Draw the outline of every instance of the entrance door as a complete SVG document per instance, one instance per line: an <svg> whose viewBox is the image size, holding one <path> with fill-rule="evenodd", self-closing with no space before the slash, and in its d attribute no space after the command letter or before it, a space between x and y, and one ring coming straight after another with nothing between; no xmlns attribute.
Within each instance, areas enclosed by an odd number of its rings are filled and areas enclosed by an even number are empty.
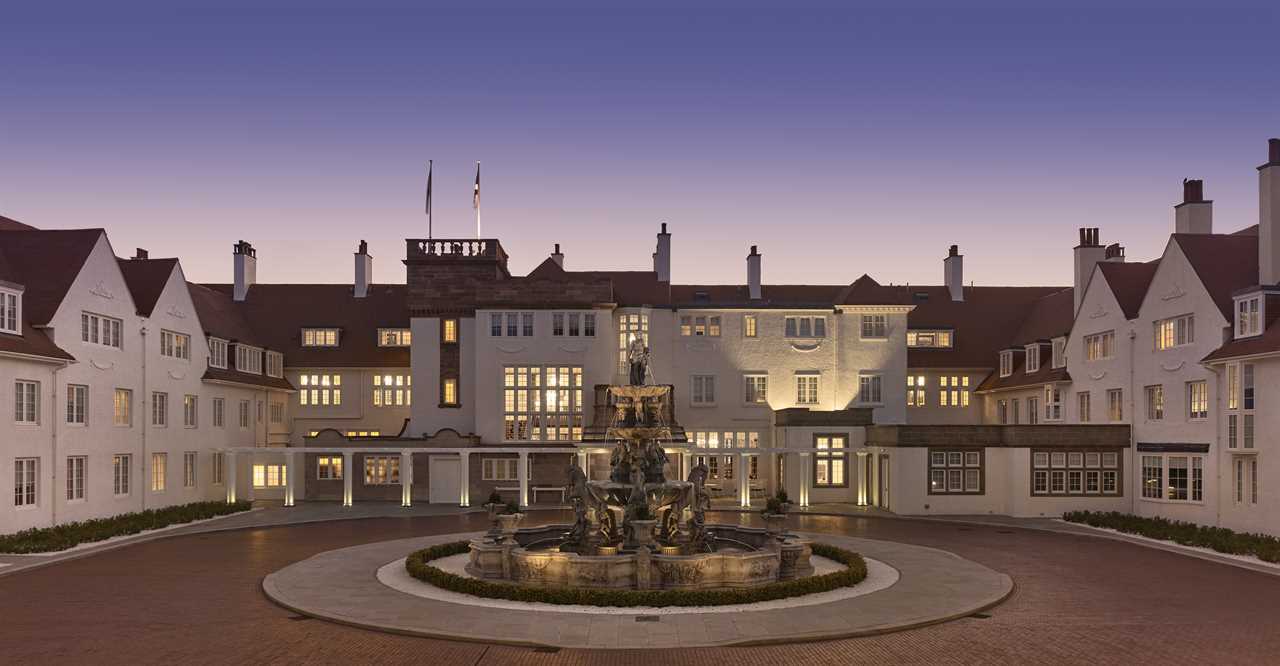
<svg viewBox="0 0 1280 666"><path fill-rule="evenodd" d="M891 510L890 503L890 457L887 455L880 455L879 494L880 496L879 507L885 510Z"/></svg>
<svg viewBox="0 0 1280 666"><path fill-rule="evenodd" d="M429 456L429 503L448 504L459 505L460 495L460 462L458 456Z"/></svg>

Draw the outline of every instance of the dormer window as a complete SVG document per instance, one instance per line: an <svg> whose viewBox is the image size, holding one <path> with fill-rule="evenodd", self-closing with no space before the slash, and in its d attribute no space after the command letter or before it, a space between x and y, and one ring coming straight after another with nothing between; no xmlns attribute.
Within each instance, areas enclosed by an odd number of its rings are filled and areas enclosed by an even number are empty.
<svg viewBox="0 0 1280 666"><path fill-rule="evenodd" d="M1013 350L1005 350L1000 353L999 362L999 373L1000 377L1007 377L1012 374L1013 362Z"/></svg>
<svg viewBox="0 0 1280 666"><path fill-rule="evenodd" d="M1052 366L1054 369L1065 367L1067 362L1065 355L1066 341L1065 337L1054 338L1052 345Z"/></svg>
<svg viewBox="0 0 1280 666"><path fill-rule="evenodd" d="M210 367L226 369L227 365L228 341L212 337L208 339L209 349L209 353L208 362Z"/></svg>
<svg viewBox="0 0 1280 666"><path fill-rule="evenodd" d="M262 374L262 349L260 348L238 344L236 347L236 369L241 372L255 374Z"/></svg>
<svg viewBox="0 0 1280 666"><path fill-rule="evenodd" d="M907 346L910 348L951 348L953 345L953 332L948 330L913 330L907 332Z"/></svg>
<svg viewBox="0 0 1280 666"><path fill-rule="evenodd" d="M1237 301L1236 314L1236 338L1255 336L1262 333L1262 295L1254 295Z"/></svg>
<svg viewBox="0 0 1280 666"><path fill-rule="evenodd" d="M21 317L20 312L22 291L6 288L0 288L0 332L17 335L21 335L20 325Z"/></svg>
<svg viewBox="0 0 1280 666"><path fill-rule="evenodd" d="M383 328L378 330L378 345L381 347L408 347L411 343L411 330L403 328ZM456 320L446 320L455 322L456 327Z"/></svg>
<svg viewBox="0 0 1280 666"><path fill-rule="evenodd" d="M1026 374L1037 372L1040 368L1040 344L1026 345Z"/></svg>
<svg viewBox="0 0 1280 666"><path fill-rule="evenodd" d="M335 328L303 328L302 333L303 347L337 347L339 343L339 329Z"/></svg>
<svg viewBox="0 0 1280 666"><path fill-rule="evenodd" d="M267 351L265 355L266 365L266 374L271 377L279 378L283 376L283 353L272 351Z"/></svg>

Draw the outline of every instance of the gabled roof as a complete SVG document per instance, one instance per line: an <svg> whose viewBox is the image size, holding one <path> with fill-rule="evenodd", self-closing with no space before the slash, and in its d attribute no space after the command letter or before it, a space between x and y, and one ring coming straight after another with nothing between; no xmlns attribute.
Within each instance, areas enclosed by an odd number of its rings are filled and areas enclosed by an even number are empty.
<svg viewBox="0 0 1280 666"><path fill-rule="evenodd" d="M999 351L1010 346L1019 346L1049 337L1060 325L1063 287L964 287L964 301L953 301L946 286L910 286L898 287L915 309L907 316L910 329L937 329L954 331L952 349L908 348L908 368L972 368L989 369L997 366ZM1066 318L1070 318L1074 298L1066 296ZM1038 302L1055 295L1046 304Z"/></svg>
<svg viewBox="0 0 1280 666"><path fill-rule="evenodd" d="M1172 238L1180 247L1213 300L1227 321L1232 321L1233 293L1242 288L1257 285L1259 273L1258 258L1258 236L1241 233L1227 235L1223 234L1173 234Z"/></svg>
<svg viewBox="0 0 1280 666"><path fill-rule="evenodd" d="M0 231L32 231L37 230L37 228L7 217L0 216Z"/></svg>
<svg viewBox="0 0 1280 666"><path fill-rule="evenodd" d="M0 251L5 257L3 268L8 274L0 275L0 279L24 285L23 308L24 316L34 326L42 326L49 323L97 242L106 233L101 229L78 230L13 230L0 232Z"/></svg>
<svg viewBox="0 0 1280 666"><path fill-rule="evenodd" d="M229 342L240 343L262 347L268 346L259 340L241 308L236 307L230 295L224 292L212 289L203 285L187 282L188 290L194 307L206 334L212 337L220 338Z"/></svg>
<svg viewBox="0 0 1280 666"><path fill-rule="evenodd" d="M137 313L142 316L149 317L178 263L177 258L151 259L122 259L116 258L134 301Z"/></svg>
<svg viewBox="0 0 1280 666"><path fill-rule="evenodd" d="M1102 262L1097 264L1126 318L1131 320L1138 316L1145 295L1160 263L1159 259L1144 263Z"/></svg>
<svg viewBox="0 0 1280 666"><path fill-rule="evenodd" d="M231 302L232 286L227 284L206 284L205 288L223 295L229 303L223 306L239 311L244 321L255 322L250 332L257 345L285 353L286 364L291 367L409 367L410 352L408 347L380 347L377 343L377 328L408 328L410 320L406 303L407 289L404 285L371 284L366 298L355 298L351 284L259 284L251 286L244 303ZM302 346L302 328L340 328L339 346L330 348ZM235 319L227 319L228 325L219 335L234 339L247 332L231 330Z"/></svg>

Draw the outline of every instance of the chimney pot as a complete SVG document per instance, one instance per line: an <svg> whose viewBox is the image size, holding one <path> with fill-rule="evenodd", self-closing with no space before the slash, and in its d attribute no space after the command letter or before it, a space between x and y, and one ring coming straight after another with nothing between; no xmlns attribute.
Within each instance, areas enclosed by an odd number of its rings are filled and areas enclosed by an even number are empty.
<svg viewBox="0 0 1280 666"><path fill-rule="evenodd" d="M134 260L135 259L145 260L149 258L149 254L147 250L143 248L136 248Z"/></svg>
<svg viewBox="0 0 1280 666"><path fill-rule="evenodd" d="M563 269L564 261L564 256L561 250L561 247L559 243L554 243L554 250L550 258L559 266Z"/></svg>
<svg viewBox="0 0 1280 666"><path fill-rule="evenodd" d="M1198 203L1204 201L1203 192L1203 181L1199 179L1183 179L1184 203Z"/></svg>
<svg viewBox="0 0 1280 666"><path fill-rule="evenodd" d="M233 247L233 300L238 301L244 301L250 287L256 283L256 253L252 246L244 240L240 240Z"/></svg>
<svg viewBox="0 0 1280 666"><path fill-rule="evenodd" d="M953 244L949 248L949 256L958 256L958 245Z"/></svg>
<svg viewBox="0 0 1280 666"><path fill-rule="evenodd" d="M1269 147L1269 163L1274 164L1280 164L1280 138L1271 138L1268 143Z"/></svg>
<svg viewBox="0 0 1280 666"><path fill-rule="evenodd" d="M364 255L368 254L367 247L367 242L362 239L359 243L358 247L357 254Z"/></svg>

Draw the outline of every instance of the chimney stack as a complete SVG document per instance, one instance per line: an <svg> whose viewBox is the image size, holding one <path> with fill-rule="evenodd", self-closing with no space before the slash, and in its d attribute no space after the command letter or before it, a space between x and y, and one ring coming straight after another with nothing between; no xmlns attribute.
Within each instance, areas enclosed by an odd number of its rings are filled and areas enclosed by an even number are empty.
<svg viewBox="0 0 1280 666"><path fill-rule="evenodd" d="M555 243L554 246L554 250L550 257L562 270L564 266L564 255L561 251L561 247L559 243Z"/></svg>
<svg viewBox="0 0 1280 666"><path fill-rule="evenodd" d="M654 270L657 275L657 280L661 282L670 282L671 278L671 235L667 230L667 224L663 221L660 232L657 235L657 245L656 250L653 256Z"/></svg>
<svg viewBox="0 0 1280 666"><path fill-rule="evenodd" d="M1118 243L1114 243L1109 245L1105 248L1103 261L1122 263L1125 261L1125 248Z"/></svg>
<svg viewBox="0 0 1280 666"><path fill-rule="evenodd" d="M1079 228L1079 243L1074 249L1074 312L1078 314L1087 288L1095 267L1098 262L1106 259L1107 251L1099 242L1099 228Z"/></svg>
<svg viewBox="0 0 1280 666"><path fill-rule="evenodd" d="M234 274L233 297L235 301L244 301L250 287L256 283L256 252L249 242L241 240L233 246L233 264Z"/></svg>
<svg viewBox="0 0 1280 666"><path fill-rule="evenodd" d="M1270 138L1269 144L1268 162L1259 167L1259 196L1260 200L1259 213L1259 283L1264 286L1273 286L1280 282L1280 139Z"/></svg>
<svg viewBox="0 0 1280 666"><path fill-rule="evenodd" d="M362 239L354 256L354 278L353 293L355 298L363 298L367 296L372 279L372 264L373 258L368 254L366 241Z"/></svg>
<svg viewBox="0 0 1280 666"><path fill-rule="evenodd" d="M750 300L759 300L762 298L761 275L761 256L758 252L757 245L752 245L747 259L747 281Z"/></svg>
<svg viewBox="0 0 1280 666"><path fill-rule="evenodd" d="M1188 234L1212 234L1212 201L1203 199L1203 181L1198 179L1183 179L1183 202L1175 206L1175 233Z"/></svg>
<svg viewBox="0 0 1280 666"><path fill-rule="evenodd" d="M145 260L149 259L149 254L147 250L143 248L136 248L135 255L133 259L141 260Z"/></svg>
<svg viewBox="0 0 1280 666"><path fill-rule="evenodd" d="M955 302L962 302L964 298L963 275L963 255L959 254L957 245L950 245L948 256L944 260L944 282L949 292L951 300Z"/></svg>

